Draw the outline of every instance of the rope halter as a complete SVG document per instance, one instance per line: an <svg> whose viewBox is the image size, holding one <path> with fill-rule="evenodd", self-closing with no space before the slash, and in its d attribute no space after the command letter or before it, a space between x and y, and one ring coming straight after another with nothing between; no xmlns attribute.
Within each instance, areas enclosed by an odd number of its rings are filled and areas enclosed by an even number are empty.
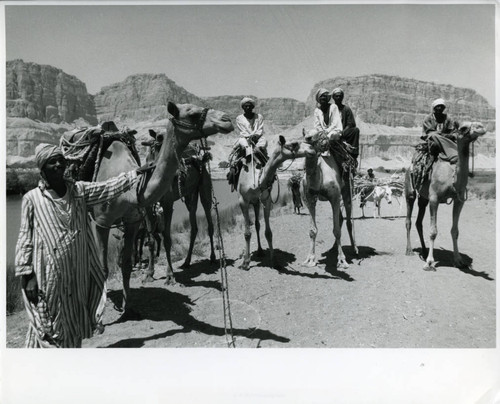
<svg viewBox="0 0 500 404"><path fill-rule="evenodd" d="M197 123L195 124L187 123L173 117L169 118L173 125L181 128L198 130L203 136L205 136L203 132L203 126L204 126L209 108L203 108L199 119Z"/></svg>

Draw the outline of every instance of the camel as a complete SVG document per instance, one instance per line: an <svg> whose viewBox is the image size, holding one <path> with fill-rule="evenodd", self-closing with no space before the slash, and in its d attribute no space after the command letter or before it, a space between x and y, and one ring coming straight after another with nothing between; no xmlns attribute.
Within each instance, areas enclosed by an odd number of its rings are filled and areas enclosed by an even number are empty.
<svg viewBox="0 0 500 404"><path fill-rule="evenodd" d="M430 216L430 246L423 270L435 271L434 250L434 243L437 236L437 211L440 203L447 203L450 198L453 202L453 218L451 232L453 243L454 266L460 268L466 265L459 253L457 240L459 235L458 224L461 211L467 197L466 190L469 174L469 144L486 133L482 124L478 122L464 122L459 127L457 133L457 142L458 162L454 164L438 159L434 164L429 178L424 181L418 197L412 183L411 167L406 171L405 180L405 195L407 206L406 224L407 240L406 255L413 255L410 238L411 218L414 202L418 198L418 215L415 223L419 236L422 248L422 256L425 256L427 251L423 235L422 223L427 205L429 204Z"/></svg>
<svg viewBox="0 0 500 404"><path fill-rule="evenodd" d="M243 214L245 225L244 237L246 242L241 269L249 270L250 258L251 223L249 209L253 206L255 217L255 227L257 238L258 247L257 254L263 256L263 251L260 239L260 224L259 219L261 202L264 208L265 236L269 247L270 263L270 267L275 267L273 246L272 241L272 232L269 220L272 207L271 192L272 184L277 170L285 160L303 157L308 153L315 153L309 147L303 148L299 142L286 143L285 138L280 135L278 145L271 154L266 164L261 168L255 165L253 171L250 163L243 167L240 173L238 184L239 204Z"/></svg>
<svg viewBox="0 0 500 404"><path fill-rule="evenodd" d="M154 256L158 258L160 254L162 241L161 236L164 232L164 217L162 208L156 204L156 208L153 217L152 223L149 224L150 229L148 231L148 223L146 217L141 223L136 236L134 249L135 255L134 261L135 265L139 264L140 265L142 261L143 247L145 242L149 249L149 264L148 268L154 268ZM155 245L156 247L156 254L155 251Z"/></svg>
<svg viewBox="0 0 500 404"><path fill-rule="evenodd" d="M374 218L381 218L380 207L381 209L381 203L384 198L388 204L392 204L392 189L387 185L382 186L378 185L373 188L373 190L365 197L363 197L360 206L362 210L362 217L365 218L364 208L367 202L373 202L374 206Z"/></svg>
<svg viewBox="0 0 500 404"><path fill-rule="evenodd" d="M335 239L334 248L337 247L338 252L337 263L337 267L347 268L348 264L342 249L341 242L341 228L342 224L341 197L345 208L347 228L354 253L358 256L358 250L354 236L354 227L351 214L352 210L352 197L351 192L352 186L351 181L345 181L341 175L341 171L333 157L329 155L324 156L319 153L315 153L306 155L305 164L306 174L302 181L304 199L311 216L310 241L310 250L306 259L302 264L310 267L318 265L315 250L316 238L318 230L316 223L316 204L317 200L330 202L333 214L333 232ZM310 144L317 151L319 139L317 131L314 129L307 133L303 128L303 135L306 143Z"/></svg>
<svg viewBox="0 0 500 404"><path fill-rule="evenodd" d="M198 196L204 210L207 223L211 251L210 256L210 262L214 263L216 259L213 239L214 229L211 213L212 205L212 181L206 165L211 156L208 152L201 154L196 152L195 147L191 147L185 150L181 158L186 161L184 180L180 180L179 175L175 175L171 188L172 192L166 193L161 200L161 204L164 210L164 240L167 259L167 283L175 283L175 279L171 259L171 249L172 241L170 235L170 229L173 212L173 206L175 201L182 198L189 212L190 228L191 228L189 249L184 262L179 268L185 269L190 267L194 245L198 231L196 216L198 205ZM164 134L158 133L150 129L149 134L155 139L154 142L143 142L143 145L150 146L146 161L155 161L164 139ZM153 281L154 269L150 266L144 281Z"/></svg>
<svg viewBox="0 0 500 404"><path fill-rule="evenodd" d="M175 192L172 188L173 180L179 165L179 157L191 141L219 133L226 134L234 130L231 120L224 112L206 108L202 108L191 104L175 104L169 101L167 109L172 116L167 123L166 131L167 135L156 160L156 166L143 188L135 187L112 201L98 206L94 208L95 221L97 225L97 237L98 245L104 267L108 270L107 256L109 230L116 222L122 220L124 224L124 244L121 269L123 280L123 299L122 308L124 312L128 307L134 238L143 216L141 206L147 209L168 194ZM127 146L120 142L114 141L106 152L99 168L96 180L101 181L114 177L122 173L137 169L138 165ZM165 228L165 233L170 238L170 225Z"/></svg>

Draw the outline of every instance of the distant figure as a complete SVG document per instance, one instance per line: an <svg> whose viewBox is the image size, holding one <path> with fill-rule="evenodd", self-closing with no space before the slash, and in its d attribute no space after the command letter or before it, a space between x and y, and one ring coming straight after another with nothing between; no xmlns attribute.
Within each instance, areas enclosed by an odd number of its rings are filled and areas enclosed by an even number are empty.
<svg viewBox="0 0 500 404"><path fill-rule="evenodd" d="M343 130L341 116L338 107L334 104L330 104L331 96L327 89L321 88L317 90L315 98L318 105L314 112L314 128L319 132L324 132L327 136L331 143L340 140Z"/></svg>
<svg viewBox="0 0 500 404"><path fill-rule="evenodd" d="M374 169L370 167L369 169L368 167L367 173L364 178L372 182L375 180L375 176L373 170Z"/></svg>
<svg viewBox="0 0 500 404"><path fill-rule="evenodd" d="M253 112L255 105L255 101L251 98L245 97L241 100L240 105L244 112L244 113L236 117L236 126L240 133L240 137L233 147L233 151L234 151L241 147L246 152L246 156L248 156L252 153L252 149L256 156L263 165L268 160L267 149L267 141L264 136L264 117L260 114Z"/></svg>
<svg viewBox="0 0 500 404"><path fill-rule="evenodd" d="M335 88L332 92L332 97L341 115L343 130L341 138L353 148L349 151L352 156L357 159L359 152L359 140L360 132L356 125L354 115L351 109L348 105L342 104L344 97L344 91L340 88Z"/></svg>

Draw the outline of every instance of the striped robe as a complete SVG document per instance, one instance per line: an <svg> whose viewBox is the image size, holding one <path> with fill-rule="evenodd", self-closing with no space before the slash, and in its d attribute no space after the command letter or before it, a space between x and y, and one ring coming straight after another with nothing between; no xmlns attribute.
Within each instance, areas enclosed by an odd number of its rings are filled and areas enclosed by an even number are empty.
<svg viewBox="0 0 500 404"><path fill-rule="evenodd" d="M61 209L60 202L42 187L35 188L23 196L22 204L21 223L15 258L16 276L28 275L35 273L39 291L39 301L36 305L28 301L24 289L22 293L30 323L26 341L26 347L81 347L82 339L91 337L96 326L102 315L106 299L105 282L106 274L99 255L88 210L90 206L108 201L128 190L136 183L137 175L134 170L104 182L83 182L67 183L67 210Z"/></svg>

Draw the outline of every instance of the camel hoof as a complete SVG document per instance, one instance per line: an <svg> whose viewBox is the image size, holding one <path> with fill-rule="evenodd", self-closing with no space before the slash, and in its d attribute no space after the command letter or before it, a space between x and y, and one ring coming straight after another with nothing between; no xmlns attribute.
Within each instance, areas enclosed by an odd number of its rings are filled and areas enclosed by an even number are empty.
<svg viewBox="0 0 500 404"><path fill-rule="evenodd" d="M217 260L215 254L211 254L210 259L210 263L212 264L216 263Z"/></svg>
<svg viewBox="0 0 500 404"><path fill-rule="evenodd" d="M405 255L407 256L411 256L415 255L414 251L412 249L408 249L407 247Z"/></svg>
<svg viewBox="0 0 500 404"><path fill-rule="evenodd" d="M175 277L170 275L167 275L166 279L164 284L167 285L174 285L176 284Z"/></svg>
<svg viewBox="0 0 500 404"><path fill-rule="evenodd" d="M302 265L305 266L309 267L313 267L317 266L318 262L314 259L308 259L304 261Z"/></svg>
<svg viewBox="0 0 500 404"><path fill-rule="evenodd" d="M359 250L357 246L354 246L354 254L355 256L359 256Z"/></svg>
<svg viewBox="0 0 500 404"><path fill-rule="evenodd" d="M250 262L244 260L240 266L238 267L241 269L247 271L250 269Z"/></svg>
<svg viewBox="0 0 500 404"><path fill-rule="evenodd" d="M349 266L347 262L343 260L341 261L339 261L337 265L337 268L345 269L349 268Z"/></svg>
<svg viewBox="0 0 500 404"><path fill-rule="evenodd" d="M436 269L434 265L435 264L429 263L427 264L423 267L424 272L425 271L434 272L436 272Z"/></svg>
<svg viewBox="0 0 500 404"><path fill-rule="evenodd" d="M143 284L153 282L155 280L153 276L154 275L148 274L147 274L143 277L142 282Z"/></svg>

